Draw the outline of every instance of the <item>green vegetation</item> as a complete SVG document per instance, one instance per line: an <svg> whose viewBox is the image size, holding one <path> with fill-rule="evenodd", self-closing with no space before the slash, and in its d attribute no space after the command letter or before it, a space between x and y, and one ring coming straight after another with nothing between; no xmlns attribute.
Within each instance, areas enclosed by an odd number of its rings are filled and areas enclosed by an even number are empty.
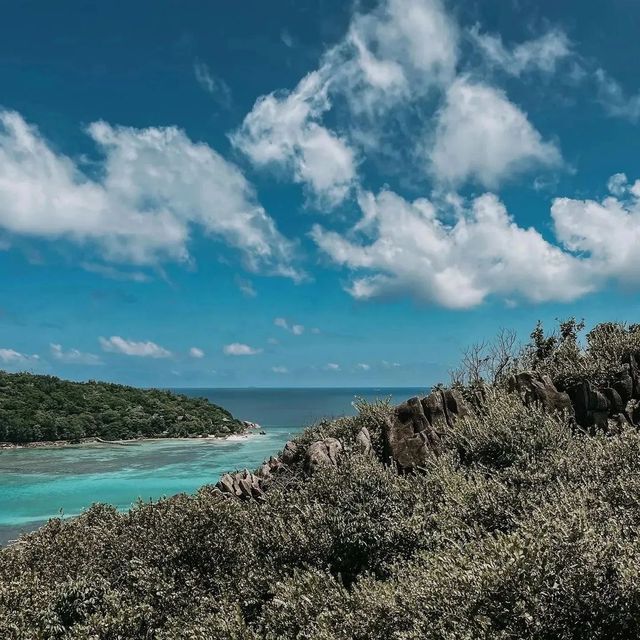
<svg viewBox="0 0 640 640"><path fill-rule="evenodd" d="M92 381L84 383L69 382L54 377L22 373L12 374L0 371L0 442L20 443L64 440L75 441L85 438L97 437L110 440L143 437L181 437L212 434L223 435L242 431L244 426L227 411L200 398L191 398L162 390L143 390L125 386Z"/></svg>
<svg viewBox="0 0 640 640"><path fill-rule="evenodd" d="M245 640L295 638L311 640L527 639L620 639L640 636L640 431L629 423L615 432L587 434L564 415L547 412L537 405L525 406L517 393L507 393L507 372L525 361L528 368L548 372L558 382L594 375L606 380L638 347L638 328L603 324L582 345L577 322L566 332L547 337L540 327L520 352L495 348L493 365L482 356L456 380L469 399L482 387L483 406L442 434L442 454L433 456L422 471L404 475L382 462L383 425L391 409L384 403L360 406L359 416L318 424L298 436L299 451L320 438L337 437L346 446L336 466L325 466L307 477L299 457L275 477L262 502L225 498L212 487L203 487L196 496L181 495L123 513L99 504L75 520L54 520L0 554L0 638L31 638L199 640ZM360 454L353 442L363 426L369 430L375 456Z"/></svg>

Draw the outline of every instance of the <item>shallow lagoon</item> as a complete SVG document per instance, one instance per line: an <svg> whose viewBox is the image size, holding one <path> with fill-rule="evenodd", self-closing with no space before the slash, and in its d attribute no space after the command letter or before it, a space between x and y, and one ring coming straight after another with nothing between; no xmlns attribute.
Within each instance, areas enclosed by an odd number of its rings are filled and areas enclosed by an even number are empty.
<svg viewBox="0 0 640 640"><path fill-rule="evenodd" d="M285 443L300 429L324 416L354 414L352 403L356 396L368 399L391 397L398 401L424 390L412 389L269 389L193 390L180 392L206 397L227 408L240 418L256 421L263 425L266 435L252 434L246 438L138 441L121 445L99 444L50 448L31 448L0 451L0 545L16 537L22 531L32 530L51 517L77 515L94 502L110 503L121 509L127 509L138 499L149 500L182 492L193 493L204 484L215 483L223 472L235 469L254 469L265 459L281 450Z"/></svg>

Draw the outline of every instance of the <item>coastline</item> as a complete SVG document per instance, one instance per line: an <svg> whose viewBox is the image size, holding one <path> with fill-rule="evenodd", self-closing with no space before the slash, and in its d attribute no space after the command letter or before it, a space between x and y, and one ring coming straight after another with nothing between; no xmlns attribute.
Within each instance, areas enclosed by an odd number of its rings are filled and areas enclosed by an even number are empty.
<svg viewBox="0 0 640 640"><path fill-rule="evenodd" d="M245 440L250 436L263 431L261 425L251 422L243 421L245 428L241 432L222 435L211 434L207 435L185 436L174 437L170 436L162 436L140 437L117 440L108 440L98 437L91 437L72 440L39 441L22 443L0 442L0 452L6 450L44 448L55 448L77 446L104 445L127 446L134 446L139 443L150 442L179 441L236 441Z"/></svg>

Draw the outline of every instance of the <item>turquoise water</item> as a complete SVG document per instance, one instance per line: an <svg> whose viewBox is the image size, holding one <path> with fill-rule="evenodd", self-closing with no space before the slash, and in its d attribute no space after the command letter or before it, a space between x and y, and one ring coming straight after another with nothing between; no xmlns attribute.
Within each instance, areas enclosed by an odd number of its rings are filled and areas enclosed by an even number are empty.
<svg viewBox="0 0 640 640"><path fill-rule="evenodd" d="M204 484L215 483L223 472L235 469L258 467L264 459L279 452L287 441L303 427L321 418L355 413L352 403L356 395L367 399L391 397L398 401L425 390L408 389L248 389L214 390L208 389L182 389L182 393L205 397L227 408L238 417L259 422L264 428L266 435L253 434L243 439L213 440L170 440L135 442L124 445L98 444L52 448L0 450L0 545L14 538L22 531L32 530L51 517L77 515L94 502L110 503L121 509L127 509L138 499L149 500L182 492L193 493Z"/></svg>

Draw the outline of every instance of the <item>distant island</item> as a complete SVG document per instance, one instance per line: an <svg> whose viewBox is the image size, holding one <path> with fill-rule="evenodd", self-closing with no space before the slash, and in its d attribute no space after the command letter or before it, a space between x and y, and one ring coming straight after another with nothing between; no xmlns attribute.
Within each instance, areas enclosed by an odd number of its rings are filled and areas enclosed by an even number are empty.
<svg viewBox="0 0 640 640"><path fill-rule="evenodd" d="M146 389L95 381L73 382L50 376L0 371L0 443L15 445L48 442L77 442L89 439L120 440L161 437L165 438L211 436L225 436L245 431L246 424L233 417L231 413L203 398L194 398L164 390Z"/></svg>
<svg viewBox="0 0 640 640"><path fill-rule="evenodd" d="M549 335L540 324L522 349L511 333L502 333L495 342L470 348L449 387L437 386L427 396L411 398L399 405L358 403L359 415L323 421L305 430L255 471L241 470L223 475L216 485L205 486L194 496L182 494L154 502L141 502L126 513L98 503L77 518L57 518L0 551L0 638L145 638L157 640L290 640L529 639L626 639L640 636L640 325L600 324L583 337L583 325L570 318ZM108 385L103 388L122 400L127 394Z"/></svg>

